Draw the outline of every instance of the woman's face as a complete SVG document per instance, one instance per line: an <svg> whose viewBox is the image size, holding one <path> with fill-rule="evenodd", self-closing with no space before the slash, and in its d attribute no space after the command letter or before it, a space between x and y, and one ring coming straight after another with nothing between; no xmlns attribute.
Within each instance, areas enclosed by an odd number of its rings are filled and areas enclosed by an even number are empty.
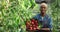
<svg viewBox="0 0 60 32"><path fill-rule="evenodd" d="M42 5L41 5L40 9L42 14L46 13L47 7L48 6Z"/></svg>

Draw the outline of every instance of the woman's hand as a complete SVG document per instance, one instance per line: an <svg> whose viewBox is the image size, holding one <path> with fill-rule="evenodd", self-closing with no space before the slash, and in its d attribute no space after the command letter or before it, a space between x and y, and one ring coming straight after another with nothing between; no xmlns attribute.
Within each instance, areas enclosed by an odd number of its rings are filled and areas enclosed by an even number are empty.
<svg viewBox="0 0 60 32"><path fill-rule="evenodd" d="M41 30L50 30L50 28L41 28Z"/></svg>

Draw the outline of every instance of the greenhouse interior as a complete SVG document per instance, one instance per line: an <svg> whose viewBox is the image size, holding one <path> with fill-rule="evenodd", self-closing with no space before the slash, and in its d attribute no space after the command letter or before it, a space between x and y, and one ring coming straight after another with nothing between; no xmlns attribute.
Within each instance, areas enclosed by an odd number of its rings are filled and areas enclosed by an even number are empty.
<svg viewBox="0 0 60 32"><path fill-rule="evenodd" d="M39 4L40 6L39 2L42 0L0 0L0 32L27 32L26 29L26 21L29 20L39 13L40 12L39 8L40 8ZM46 0L48 3L48 7L49 7L47 12L46 13L51 16L53 21L51 22L53 22L52 25L53 26L52 29L53 32L60 32L60 0Z"/></svg>

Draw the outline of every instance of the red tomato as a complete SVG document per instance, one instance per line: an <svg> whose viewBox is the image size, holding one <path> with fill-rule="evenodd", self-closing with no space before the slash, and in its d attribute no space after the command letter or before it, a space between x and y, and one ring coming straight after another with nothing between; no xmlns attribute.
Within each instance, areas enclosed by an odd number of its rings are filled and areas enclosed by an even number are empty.
<svg viewBox="0 0 60 32"><path fill-rule="evenodd" d="M26 24L29 25L30 25L30 21L27 21Z"/></svg>
<svg viewBox="0 0 60 32"><path fill-rule="evenodd" d="M32 26L31 28L30 26L30 30L33 30Z"/></svg>
<svg viewBox="0 0 60 32"><path fill-rule="evenodd" d="M38 23L35 23L36 26L38 26Z"/></svg>
<svg viewBox="0 0 60 32"><path fill-rule="evenodd" d="M36 23L38 23L37 19L35 22Z"/></svg>
<svg viewBox="0 0 60 32"><path fill-rule="evenodd" d="M32 25L34 27L37 25Z"/></svg>
<svg viewBox="0 0 60 32"><path fill-rule="evenodd" d="M32 26L34 23L35 22L31 22Z"/></svg>
<svg viewBox="0 0 60 32"><path fill-rule="evenodd" d="M36 30L38 28L34 27L33 30Z"/></svg>
<svg viewBox="0 0 60 32"><path fill-rule="evenodd" d="M34 22L36 20L33 19L30 21Z"/></svg>
<svg viewBox="0 0 60 32"><path fill-rule="evenodd" d="M37 27L38 30L41 28Z"/></svg>

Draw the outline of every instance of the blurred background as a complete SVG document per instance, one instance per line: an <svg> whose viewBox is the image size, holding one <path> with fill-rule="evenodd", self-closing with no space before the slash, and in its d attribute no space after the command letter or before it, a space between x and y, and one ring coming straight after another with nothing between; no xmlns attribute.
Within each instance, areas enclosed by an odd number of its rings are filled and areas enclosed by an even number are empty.
<svg viewBox="0 0 60 32"><path fill-rule="evenodd" d="M0 0L0 32L26 32L26 28L25 25L26 27L25 23L27 19L28 20L32 18L34 16L39 13L39 7L40 9L39 4L37 4L35 0ZM46 13L52 17L53 23L53 32L60 32L60 0L51 0L51 2L47 4L50 5L47 7L49 7L47 12Z"/></svg>

